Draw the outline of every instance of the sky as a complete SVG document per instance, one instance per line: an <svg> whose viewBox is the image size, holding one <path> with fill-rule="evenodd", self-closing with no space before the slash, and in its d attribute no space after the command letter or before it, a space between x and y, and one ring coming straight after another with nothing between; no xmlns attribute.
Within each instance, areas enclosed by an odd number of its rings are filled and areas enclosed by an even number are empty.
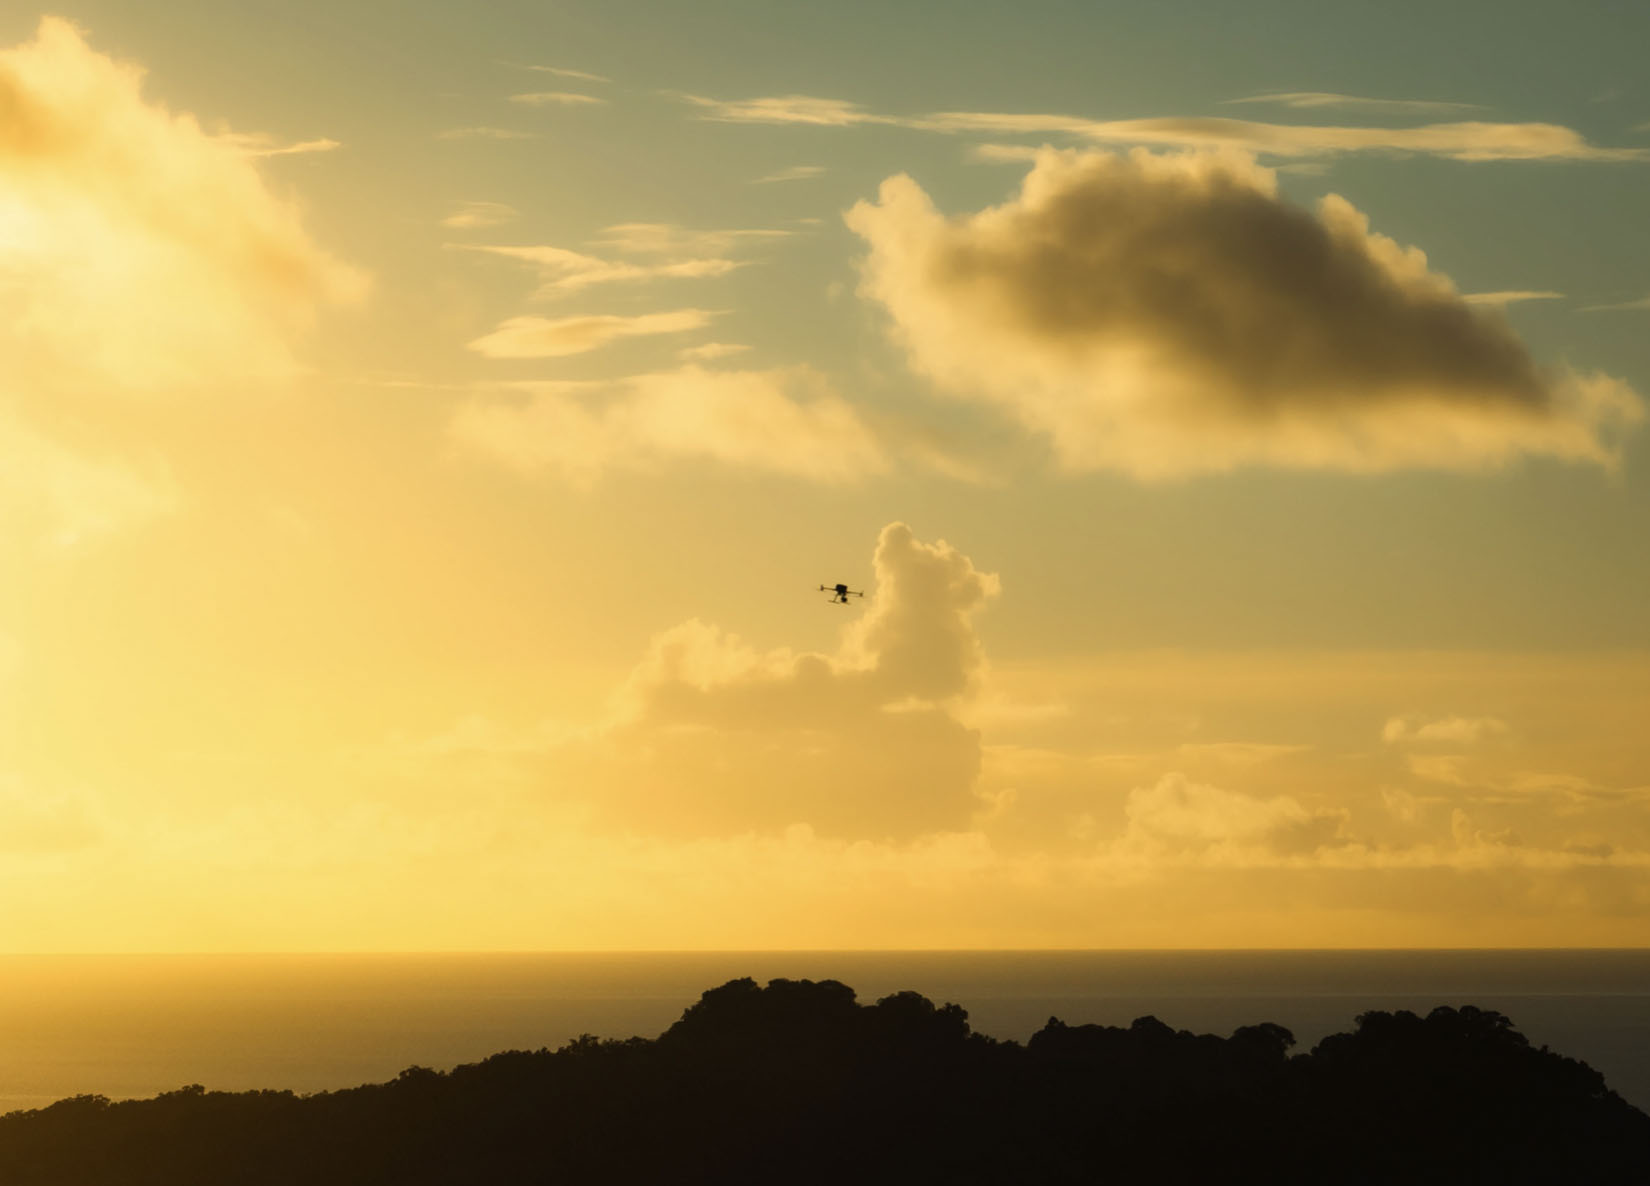
<svg viewBox="0 0 1650 1186"><path fill-rule="evenodd" d="M1637 3L948 3L251 2L84 3L0 15L0 950L17 952L1637 946L1650 929L1650 244L1642 230L1650 162L1649 10Z"/></svg>

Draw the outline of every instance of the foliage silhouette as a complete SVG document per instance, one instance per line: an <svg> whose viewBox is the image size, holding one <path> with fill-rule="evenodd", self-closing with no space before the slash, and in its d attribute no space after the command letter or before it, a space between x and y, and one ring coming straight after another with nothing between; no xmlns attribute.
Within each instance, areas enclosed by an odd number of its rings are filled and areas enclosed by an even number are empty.
<svg viewBox="0 0 1650 1186"><path fill-rule="evenodd" d="M1292 1057L1293 1035L1271 1023L1241 1027L1228 1038L1176 1030L1149 1016L1125 1028L1050 1021L1023 1046L972 1033L964 1010L903 991L866 1006L838 981L738 980L706 992L658 1039L605 1040L585 1035L556 1050L510 1051L446 1072L411 1066L392 1082L306 1096L277 1091L222 1093L193 1085L147 1100L115 1102L88 1095L0 1118L0 1182L13 1186L261 1186L285 1183L416 1186L509 1183L1080 1183L1135 1180L1291 1183L1650 1182L1650 1118L1624 1102L1586 1065L1530 1045L1505 1016L1471 1007L1360 1015L1355 1028Z"/></svg>

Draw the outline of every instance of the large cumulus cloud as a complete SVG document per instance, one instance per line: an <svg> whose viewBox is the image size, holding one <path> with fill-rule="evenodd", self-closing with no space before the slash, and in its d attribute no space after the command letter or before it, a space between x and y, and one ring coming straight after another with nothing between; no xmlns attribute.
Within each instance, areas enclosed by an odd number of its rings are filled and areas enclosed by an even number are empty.
<svg viewBox="0 0 1650 1186"><path fill-rule="evenodd" d="M971 618L997 590L997 580L945 542L924 543L903 523L882 530L874 557L875 580L864 616L848 627L837 654L757 653L720 630L695 620L660 634L626 685L620 718L596 734L561 748L551 759L550 783L562 793L585 802L605 825L639 833L703 836L776 833L801 825L826 838L906 841L928 833L966 830L978 803L974 792L982 757L978 733L958 720L957 705L976 686L985 661Z"/></svg>
<svg viewBox="0 0 1650 1186"><path fill-rule="evenodd" d="M118 420L95 413L112 398L154 399L185 393L208 398L299 374L293 343L321 307L361 295L364 277L314 245L294 203L271 190L256 165L258 137L206 133L194 117L170 111L143 95L141 69L97 53L68 21L46 17L32 40L0 51L0 449L11 462L0 479L0 532L65 543L163 513L176 504L176 493L166 463L118 434Z"/></svg>
<svg viewBox="0 0 1650 1186"><path fill-rule="evenodd" d="M1413 465L1471 469L1534 453L1608 464L1616 431L1643 417L1639 398L1617 379L1543 369L1492 308L1470 306L1421 253L1370 231L1365 216L1334 194L1313 213L1279 199L1274 174L1240 153L1060 152L1044 149L1014 200L970 216L947 219L909 176L888 179L877 202L856 204L846 220L870 245L861 292L885 308L913 366L946 390L998 404L1050 439L1059 460L1070 469L1112 467L1147 477L1226 469L1247 463L1373 471Z"/></svg>

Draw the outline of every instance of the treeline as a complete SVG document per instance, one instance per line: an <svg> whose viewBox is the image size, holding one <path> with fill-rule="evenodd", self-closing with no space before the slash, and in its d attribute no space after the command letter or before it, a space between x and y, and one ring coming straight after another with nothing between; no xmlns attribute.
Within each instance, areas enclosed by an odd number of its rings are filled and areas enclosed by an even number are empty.
<svg viewBox="0 0 1650 1186"><path fill-rule="evenodd" d="M0 1118L0 1182L8 1186L483 1186L541 1183L1171 1183L1650 1183L1650 1117L1626 1104L1585 1064L1530 1045L1503 1015L1470 1007L1360 1015L1355 1031L1328 1037L1307 1054L1291 1054L1292 1034L1271 1023L1240 1028L1228 1038L1177 1031L1149 1016L1125 1028L1050 1022L1023 1045L972 1033L964 1010L907 991L864 1006L839 982L737 980L709 991L658 1039L579 1039L557 1050L505 1052L445 1073L413 1066L392 1082L306 1096L285 1092L209 1093L196 1085L138 1102L83 1096Z"/></svg>

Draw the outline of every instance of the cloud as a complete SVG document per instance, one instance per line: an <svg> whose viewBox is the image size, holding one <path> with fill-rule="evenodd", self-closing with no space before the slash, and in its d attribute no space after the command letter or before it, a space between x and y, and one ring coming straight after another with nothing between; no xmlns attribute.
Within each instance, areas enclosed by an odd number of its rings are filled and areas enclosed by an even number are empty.
<svg viewBox="0 0 1650 1186"><path fill-rule="evenodd" d="M1582 307L1577 311L1586 313L1608 311L1637 310L1650 310L1650 295L1642 298L1615 303L1591 305Z"/></svg>
<svg viewBox="0 0 1650 1186"><path fill-rule="evenodd" d="M1426 721L1410 716L1389 718L1382 730L1382 739L1389 744L1421 742L1446 742L1456 744L1473 744L1490 737L1505 735L1509 730L1505 722L1493 717L1470 718L1455 716Z"/></svg>
<svg viewBox="0 0 1650 1186"><path fill-rule="evenodd" d="M1510 290L1478 293L1462 294L1462 300L1471 305L1489 305L1504 306L1508 304L1535 301L1564 299L1565 293L1543 290Z"/></svg>
<svg viewBox="0 0 1650 1186"><path fill-rule="evenodd" d="M1571 128L1545 123L1503 124L1476 121L1432 124L1411 128L1379 128L1275 124L1215 117L1165 117L1105 121L1065 115L974 112L943 112L926 117L917 125L938 131L1066 135L1104 145L1143 145L1174 148L1223 148L1263 156L1299 157L1368 152L1419 153L1463 161L1561 160L1618 161L1650 160L1650 150L1639 148L1607 148L1593 145Z"/></svg>
<svg viewBox="0 0 1650 1186"><path fill-rule="evenodd" d="M1224 101L1229 104L1268 104L1300 109L1337 108L1400 115L1423 115L1484 110L1481 104L1440 101L1377 99L1326 92L1275 92Z"/></svg>
<svg viewBox="0 0 1650 1186"><path fill-rule="evenodd" d="M683 259L659 263L639 264L607 260L594 256L548 245L518 246L466 244L448 244L458 249L496 255L536 265L544 281L534 296L541 298L584 289L600 284L668 279L719 277L743 266L748 262L716 257Z"/></svg>
<svg viewBox="0 0 1650 1186"><path fill-rule="evenodd" d="M33 41L0 52L0 315L8 330L5 354L14 369L35 360L51 382L152 392L211 389L291 376L297 369L290 342L324 306L360 296L364 278L319 249L305 233L294 204L271 191L236 141L206 134L192 115L173 113L141 95L142 71L94 52L70 23L46 17Z"/></svg>
<svg viewBox="0 0 1650 1186"><path fill-rule="evenodd" d="M1541 369L1494 310L1470 307L1420 253L1370 231L1365 216L1336 194L1309 213L1278 198L1274 174L1242 155L1064 152L1045 150L1012 200L974 215L946 219L913 180L903 175L884 181L877 203L859 202L845 220L869 245L860 294L884 306L912 366L945 391L1002 407L1049 441L1066 469L1116 468L1149 479L1258 464L1371 472L1406 466L1475 469L1534 453L1610 465L1618 434L1643 417L1640 399L1619 379Z"/></svg>
<svg viewBox="0 0 1650 1186"><path fill-rule="evenodd" d="M750 351L751 347L745 344L711 342L685 348L677 353L684 361L710 361Z"/></svg>
<svg viewBox="0 0 1650 1186"><path fill-rule="evenodd" d="M598 246L628 254L659 255L677 259L699 256L719 256L746 244L787 238L796 233L788 230L755 228L714 230L693 230L673 224L653 223L622 223L603 228L594 242Z"/></svg>
<svg viewBox="0 0 1650 1186"><path fill-rule="evenodd" d="M800 165L789 167L767 175L753 179L753 184L773 183L809 179L826 173L825 166L810 165Z"/></svg>
<svg viewBox="0 0 1650 1186"><path fill-rule="evenodd" d="M607 100L602 98L581 93L567 92L533 92L510 95L509 101L521 105L538 107L551 106L573 106L606 104Z"/></svg>
<svg viewBox="0 0 1650 1186"><path fill-rule="evenodd" d="M0 51L0 351L6 377L0 387L0 520L9 535L59 550L173 512L181 496L168 464L144 446L110 438L114 423L94 415L98 402L224 397L289 380L302 372L296 345L322 309L360 298L366 278L317 247L304 228L295 203L265 185L257 157L336 147L328 140L279 147L268 136L204 131L196 118L144 98L142 70L94 51L73 24L45 17L32 40ZM72 402L85 409L73 446L55 435L61 409Z"/></svg>
<svg viewBox="0 0 1650 1186"><path fill-rule="evenodd" d="M820 837L906 842L931 833L965 831L978 804L974 789L980 765L979 735L959 722L951 702L969 693L982 672L983 655L972 619L997 589L997 580L945 542L924 543L903 523L893 523L879 533L864 616L847 626L837 654L759 653L715 627L691 621L659 635L627 683L620 718L584 747L571 747L554 762L554 791L587 800L608 826L641 833L701 836L780 833L801 825Z"/></svg>
<svg viewBox="0 0 1650 1186"><path fill-rule="evenodd" d="M477 400L461 409L451 427L456 440L525 473L541 474L586 488L611 470L649 468L670 460L707 460L729 468L778 474L836 484L883 472L888 462L874 434L818 373L804 367L765 371L707 371L691 364L674 371L630 377L611 387L594 408L578 397L586 391L551 388L520 398Z"/></svg>
<svg viewBox="0 0 1650 1186"><path fill-rule="evenodd" d="M858 124L901 124L907 122L899 118L876 115L851 102L800 95L774 96L741 101L722 101L690 94L681 94L680 99L701 109L703 118L723 122L770 124L794 124L820 126L850 126Z"/></svg>
<svg viewBox="0 0 1650 1186"><path fill-rule="evenodd" d="M1182 773L1164 774L1154 785L1130 790L1124 809L1127 826L1119 847L1151 851L1253 848L1276 854L1309 853L1336 840L1345 817L1343 812L1309 812L1290 796L1262 798L1188 780Z"/></svg>
<svg viewBox="0 0 1650 1186"><path fill-rule="evenodd" d="M1428 154L1463 161L1550 160L1617 162L1650 159L1650 149L1597 147L1573 129L1556 124L1459 121L1402 128L1290 125L1216 117L1154 117L1124 120L1100 120L1064 114L947 111L915 116L890 116L871 112L850 101L795 95L725 101L692 95L677 96L705 112L702 118L724 122L837 127L883 125L940 133L982 132L992 134L1064 135L1105 145L1235 149L1259 156L1303 157L1367 152ZM1294 96L1303 100L1338 100L1340 106L1381 101L1303 92Z"/></svg>
<svg viewBox="0 0 1650 1186"><path fill-rule="evenodd" d="M452 212L441 220L442 226L454 229L477 229L501 225L513 220L519 213L516 209L505 204L485 201L471 201L458 204Z"/></svg>
<svg viewBox="0 0 1650 1186"><path fill-rule="evenodd" d="M537 137L537 133L512 129L507 129L490 126L470 126L442 130L436 133L437 139L452 140L475 139L506 140L517 140Z"/></svg>
<svg viewBox="0 0 1650 1186"><path fill-rule="evenodd" d="M219 135L217 139L234 147L244 155L256 158L330 152L342 147L341 142L328 138L321 138L282 145L275 142L272 137L265 134L246 134L228 133Z"/></svg>
<svg viewBox="0 0 1650 1186"><path fill-rule="evenodd" d="M632 316L612 315L585 315L554 319L532 316L520 316L507 319L492 332L468 343L469 349L491 359L516 359L562 357L591 351L618 339L684 332L706 326L715 314L711 311L688 308L673 311Z"/></svg>
<svg viewBox="0 0 1650 1186"><path fill-rule="evenodd" d="M528 65L523 68L533 71L584 81L602 83L610 83L611 79L602 75L573 69L543 65Z"/></svg>

